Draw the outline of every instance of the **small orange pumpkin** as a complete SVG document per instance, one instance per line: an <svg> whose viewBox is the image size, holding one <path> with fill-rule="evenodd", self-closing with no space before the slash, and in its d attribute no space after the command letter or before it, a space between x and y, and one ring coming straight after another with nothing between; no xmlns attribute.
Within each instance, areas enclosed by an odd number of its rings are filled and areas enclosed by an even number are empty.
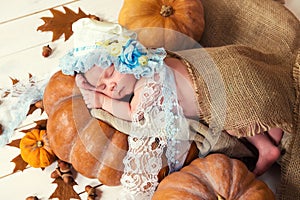
<svg viewBox="0 0 300 200"><path fill-rule="evenodd" d="M178 50L184 48L192 47L196 43L193 41L198 41L201 39L205 24L204 19L204 9L201 0L137 0L125 0L118 16L118 22L127 29L137 31L139 39L145 46L155 48L160 47L164 47L169 50ZM192 38L193 40L188 39L188 37Z"/></svg>
<svg viewBox="0 0 300 200"><path fill-rule="evenodd" d="M21 139L20 144L21 156L25 162L26 162L31 166L37 168L43 168L48 166L55 161L56 157L49 145L47 138L46 130L32 129L31 131L27 132L25 136Z"/></svg>
<svg viewBox="0 0 300 200"><path fill-rule="evenodd" d="M184 199L195 200L207 200L216 199L223 200L227 199L244 200L274 200L275 198L274 194L265 183L257 179L253 173L248 170L244 163L236 159L232 159L223 154L211 154L204 158L198 158L193 161L187 166L183 168L179 171L171 174L162 180L153 196L152 200L180 200Z"/></svg>

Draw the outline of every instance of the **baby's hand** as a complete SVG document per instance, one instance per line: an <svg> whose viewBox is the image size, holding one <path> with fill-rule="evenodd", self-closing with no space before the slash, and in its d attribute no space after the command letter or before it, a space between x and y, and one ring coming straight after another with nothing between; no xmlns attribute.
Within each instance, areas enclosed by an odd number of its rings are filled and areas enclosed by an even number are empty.
<svg viewBox="0 0 300 200"><path fill-rule="evenodd" d="M82 89L89 90L94 90L94 86L91 85L82 74L78 74L75 76L75 80L77 87L78 87Z"/></svg>
<svg viewBox="0 0 300 200"><path fill-rule="evenodd" d="M89 109L96 108L102 108L103 103L105 95L101 93L89 90L81 89L81 92L86 105Z"/></svg>

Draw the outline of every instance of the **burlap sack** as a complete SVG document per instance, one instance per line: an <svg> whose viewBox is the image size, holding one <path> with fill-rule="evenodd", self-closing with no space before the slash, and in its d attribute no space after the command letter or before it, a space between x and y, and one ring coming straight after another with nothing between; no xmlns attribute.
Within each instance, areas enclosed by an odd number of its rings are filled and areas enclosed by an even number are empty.
<svg viewBox="0 0 300 200"><path fill-rule="evenodd" d="M197 132L196 142L202 156L209 152L219 152L241 159L248 158L252 161L257 157L251 147L244 140L233 137L221 131L222 129L237 130L235 135L240 136L252 135L259 132L265 131L270 127L277 126L283 128L285 132L284 137L280 145L284 153L279 161L282 167L282 181L277 195L278 199L300 199L300 156L296 153L300 150L299 103L299 48L300 24L296 17L281 4L272 0L202 0L204 6L206 25L201 44L205 48L176 52L178 56L185 60L194 82L195 91L199 94L199 99L202 117L206 123L190 120L190 131ZM92 115L110 124L124 133L129 133L130 123L116 118L101 110L92 110ZM236 99L235 96L244 97L246 99ZM221 133L213 135L210 130Z"/></svg>
<svg viewBox="0 0 300 200"><path fill-rule="evenodd" d="M299 20L280 3L270 0L233 0L229 1L223 0L203 0L205 11L206 28L201 43L205 47L216 47L212 49L207 49L209 53L213 58L214 62L231 66L238 66L245 65L251 67L265 67L259 75L266 76L265 79L272 79L272 76L282 76L282 84L274 83L274 88L260 89L256 94L263 92L267 92L263 95L271 95L268 90L275 92L278 98L271 98L276 101L268 105L273 106L279 109L281 113L272 113L277 116L276 123L292 123L292 127L287 127L281 146L285 153L280 161L282 172L281 184L279 185L277 199L300 199L300 157L297 153L300 147L299 108L299 67L300 27ZM269 120L265 117L275 118L265 111L266 115L260 121ZM247 67L243 66L239 70L243 70ZM244 117L238 116L237 120ZM251 79L254 74L250 73ZM238 82L241 84L247 83L246 82ZM284 100L285 96L289 99ZM249 106L249 113L251 109Z"/></svg>

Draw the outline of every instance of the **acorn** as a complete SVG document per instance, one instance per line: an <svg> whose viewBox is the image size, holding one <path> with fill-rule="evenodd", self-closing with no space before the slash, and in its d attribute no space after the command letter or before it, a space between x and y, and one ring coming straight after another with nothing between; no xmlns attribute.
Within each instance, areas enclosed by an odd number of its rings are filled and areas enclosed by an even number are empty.
<svg viewBox="0 0 300 200"><path fill-rule="evenodd" d="M93 20L100 21L104 21L98 17L99 16L93 15L89 15L89 18Z"/></svg>
<svg viewBox="0 0 300 200"><path fill-rule="evenodd" d="M27 200L40 200L35 196L30 196L25 199Z"/></svg>
<svg viewBox="0 0 300 200"><path fill-rule="evenodd" d="M85 191L87 192L88 196L87 200L95 200L95 199L97 196L95 188L91 187L93 186L88 185L86 186L85 187Z"/></svg>
<svg viewBox="0 0 300 200"><path fill-rule="evenodd" d="M51 55L52 54L52 50L50 46L48 44L47 46L43 46L42 51L42 55L45 57L47 57Z"/></svg>

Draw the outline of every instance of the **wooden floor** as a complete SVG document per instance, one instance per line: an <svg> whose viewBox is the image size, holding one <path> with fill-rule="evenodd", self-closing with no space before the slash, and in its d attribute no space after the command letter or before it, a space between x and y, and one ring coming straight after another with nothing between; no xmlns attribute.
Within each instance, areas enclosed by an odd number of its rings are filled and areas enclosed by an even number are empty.
<svg viewBox="0 0 300 200"><path fill-rule="evenodd" d="M9 0L2 4L0 8L0 82L0 88L4 88L11 85L11 78L21 79L27 79L29 73L35 76L42 76L56 71L59 59L72 45L72 39L65 42L63 37L56 41L51 43L52 33L48 32L41 32L37 31L37 27L43 24L41 17L52 16L49 10L51 8L62 10L63 5L77 12L79 7L87 14L94 14L106 20L116 22L118 14L122 4L122 0L59 0ZM44 200L49 198L56 188L56 184L52 183L53 179L50 178L50 173L57 167L56 163L42 171L41 169L31 168L13 173L15 165L10 161L20 153L18 148L5 146L0 148L0 199L22 200L29 196L36 196ZM97 185L100 183L96 180L84 178L79 173L76 178L78 185L74 186L75 191L80 195L81 199L86 199L87 195L84 191L85 185ZM101 186L99 189L103 191L101 199L107 199L111 200L116 199L119 187L111 187ZM300 16L300 0L287 0L287 5L296 15ZM36 112L25 120L21 126L25 128L29 124L38 119L45 118L45 114L41 116ZM50 57L45 58L41 55L43 46L48 44L54 49L53 53ZM14 139L24 136L18 132L21 128L15 131ZM272 179L268 179L270 185L275 183Z"/></svg>

